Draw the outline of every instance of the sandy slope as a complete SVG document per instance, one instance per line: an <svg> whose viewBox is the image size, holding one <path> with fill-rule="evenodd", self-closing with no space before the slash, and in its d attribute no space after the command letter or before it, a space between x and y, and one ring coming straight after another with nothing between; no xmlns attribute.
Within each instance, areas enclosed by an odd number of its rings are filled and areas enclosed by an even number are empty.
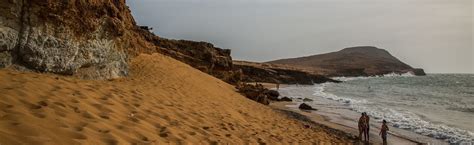
<svg viewBox="0 0 474 145"><path fill-rule="evenodd" d="M116 80L102 81L81 80L57 75L19 72L9 69L0 70L0 144L125 144L136 143L140 144L185 143L212 143L221 142L235 144L266 142L280 142L284 143L293 142L338 142L343 143L349 140L328 133L323 129L316 127L305 129L302 123L273 110L267 106L261 105L245 98L236 93L233 87L223 82L175 60L158 54L152 55L141 55L133 60L131 66L132 72L130 78Z"/></svg>

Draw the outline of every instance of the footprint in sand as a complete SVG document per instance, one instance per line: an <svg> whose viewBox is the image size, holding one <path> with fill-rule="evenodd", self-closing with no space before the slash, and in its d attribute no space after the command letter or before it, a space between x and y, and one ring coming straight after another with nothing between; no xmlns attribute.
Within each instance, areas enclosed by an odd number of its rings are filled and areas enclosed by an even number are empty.
<svg viewBox="0 0 474 145"><path fill-rule="evenodd" d="M79 97L81 99L88 99L87 96L84 95L81 91L75 90L72 94L72 96L77 97Z"/></svg>
<svg viewBox="0 0 474 145"><path fill-rule="evenodd" d="M107 96L102 96L104 97L100 97L99 99L105 101L106 101L110 98Z"/></svg>
<svg viewBox="0 0 474 145"><path fill-rule="evenodd" d="M24 106L31 110L35 110L43 108L41 107L43 106L31 103L28 101L22 99L18 100L24 105L26 105Z"/></svg>
<svg viewBox="0 0 474 145"><path fill-rule="evenodd" d="M61 86L55 86L48 92L52 93L58 91L62 89Z"/></svg>
<svg viewBox="0 0 474 145"><path fill-rule="evenodd" d="M83 122L79 122L78 124L73 127L73 128L75 131L79 131L79 132L84 130L84 127L88 126L88 123Z"/></svg>
<svg viewBox="0 0 474 145"><path fill-rule="evenodd" d="M74 103L81 103L76 99L71 99L71 102Z"/></svg>
<svg viewBox="0 0 474 145"><path fill-rule="evenodd" d="M114 111L107 107L105 107L101 104L93 103L95 104L91 104L91 106L95 107L97 110L105 112L114 112Z"/></svg>
<svg viewBox="0 0 474 145"><path fill-rule="evenodd" d="M131 122L139 123L140 121L138 118L134 117L129 117L129 120L133 121Z"/></svg>
<svg viewBox="0 0 474 145"><path fill-rule="evenodd" d="M57 115L62 117L66 117L68 113L67 112L65 108L66 108L66 105L62 104L64 103L57 102L53 102L54 106L53 104L51 107Z"/></svg>
<svg viewBox="0 0 474 145"><path fill-rule="evenodd" d="M140 104L136 103L133 104L133 105L138 108L141 106Z"/></svg>
<svg viewBox="0 0 474 145"><path fill-rule="evenodd" d="M136 99L140 100L140 101L144 99L139 95L133 94L132 97L134 97Z"/></svg>
<svg viewBox="0 0 474 145"><path fill-rule="evenodd" d="M98 116L104 119L108 119L106 120L110 119L109 114L107 113L100 113Z"/></svg>
<svg viewBox="0 0 474 145"><path fill-rule="evenodd" d="M83 133L74 131L72 130L68 130L64 132L61 134L65 134L64 135L74 139L86 140L87 139L87 135L86 137Z"/></svg>
<svg viewBox="0 0 474 145"><path fill-rule="evenodd" d="M41 101L35 104L29 102L24 100L20 100L20 102L22 102L29 110L30 108L30 114L36 117L41 118L46 118L46 114L45 116L44 111L42 108L48 106L48 102L47 104L46 101Z"/></svg>
<svg viewBox="0 0 474 145"><path fill-rule="evenodd" d="M61 107L65 108L66 106L66 105L60 102L53 102L53 104L54 104Z"/></svg>
<svg viewBox="0 0 474 145"><path fill-rule="evenodd" d="M75 106L70 106L70 108L72 108L75 113L81 113L81 109L80 111L79 107Z"/></svg>
<svg viewBox="0 0 474 145"><path fill-rule="evenodd" d="M154 125L157 131L157 134L159 134L159 136L164 138L168 137L168 134L167 127L163 126L160 124L156 124Z"/></svg>
<svg viewBox="0 0 474 145"><path fill-rule="evenodd" d="M84 118L91 119L95 119L95 118L92 114L87 111L83 111L82 115Z"/></svg>
<svg viewBox="0 0 474 145"><path fill-rule="evenodd" d="M118 142L115 138L111 137L112 138L102 138L101 140L107 145L117 145L118 143Z"/></svg>
<svg viewBox="0 0 474 145"><path fill-rule="evenodd" d="M110 132L110 130L106 129L99 129L98 132L101 133L106 134Z"/></svg>

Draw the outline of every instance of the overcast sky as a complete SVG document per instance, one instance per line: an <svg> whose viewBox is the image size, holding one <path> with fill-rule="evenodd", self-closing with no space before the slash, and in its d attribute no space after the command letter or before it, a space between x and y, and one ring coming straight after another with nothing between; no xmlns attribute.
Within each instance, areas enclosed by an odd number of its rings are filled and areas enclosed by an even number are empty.
<svg viewBox="0 0 474 145"><path fill-rule="evenodd" d="M194 40L211 42L218 47L232 49L232 55L234 59L256 61L268 61L282 58L297 57L330 52L353 46L375 46L386 49L401 60L414 67L421 67L431 73L474 73L473 20L473 0L127 0L135 18L139 25L153 26L155 34L166 38Z"/></svg>

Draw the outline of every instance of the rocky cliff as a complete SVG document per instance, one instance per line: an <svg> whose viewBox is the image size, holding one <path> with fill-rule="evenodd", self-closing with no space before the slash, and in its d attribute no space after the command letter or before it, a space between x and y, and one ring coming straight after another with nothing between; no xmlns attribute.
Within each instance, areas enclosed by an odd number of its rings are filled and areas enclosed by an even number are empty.
<svg viewBox="0 0 474 145"><path fill-rule="evenodd" d="M200 42L184 40L173 40L159 37L150 32L146 29L140 29L140 33L144 38L147 42L151 42L156 48L156 51L179 60L192 66L197 69L214 76L229 83L234 84L240 81L240 71L233 71L233 66L231 54L231 49L223 49L216 47L212 44L207 42Z"/></svg>
<svg viewBox="0 0 474 145"><path fill-rule="evenodd" d="M357 47L346 48L340 51L324 54L310 56L297 58L284 59L268 62L272 64L280 64L293 66L308 70L315 73L330 76L366 76L381 75L391 73L405 73L409 72L418 75L425 75L423 69L416 69L404 63L395 57L391 55L388 51L374 47L368 46L363 46Z"/></svg>
<svg viewBox="0 0 474 145"><path fill-rule="evenodd" d="M87 78L113 78L127 75L128 70L127 65L127 50L133 47L133 34L128 30L133 30L135 23L126 5L124 0L72 0L68 1L56 0L0 0L0 66L5 67L13 64L33 70L71 75L75 74Z"/></svg>
<svg viewBox="0 0 474 145"><path fill-rule="evenodd" d="M233 78L227 72L232 69L230 50L219 49L208 43L177 40L170 40L158 37L149 32L142 27L137 26L124 0L33 0L0 0L0 68L11 66L36 71L78 76L82 78L99 79L114 78L128 75L128 60L142 53L150 53L161 52L191 65L224 80Z"/></svg>
<svg viewBox="0 0 474 145"><path fill-rule="evenodd" d="M297 69L297 68L280 65L271 64L240 61L234 61L235 70L236 69L242 70L242 81L247 82L260 82L271 83L294 84L302 84L309 85L322 83L329 82L340 82L323 76L321 75L313 74L304 70Z"/></svg>

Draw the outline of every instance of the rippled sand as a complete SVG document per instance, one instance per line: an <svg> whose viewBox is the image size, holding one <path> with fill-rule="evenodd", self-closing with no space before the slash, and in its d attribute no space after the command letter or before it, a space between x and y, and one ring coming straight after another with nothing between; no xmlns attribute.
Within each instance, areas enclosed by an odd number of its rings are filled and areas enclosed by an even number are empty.
<svg viewBox="0 0 474 145"><path fill-rule="evenodd" d="M219 143L238 144L263 142L268 143L308 143L312 142L339 143L351 143L350 139L333 134L325 129L315 126L311 128L305 128L304 123L298 121L268 107L249 100L235 92L233 87L178 61L158 54L152 55L142 55L131 61L131 74L130 78L103 81L89 80L82 80L71 77L25 72L20 72L10 69L0 69L0 144L126 144L135 143L139 144L188 143Z"/></svg>

